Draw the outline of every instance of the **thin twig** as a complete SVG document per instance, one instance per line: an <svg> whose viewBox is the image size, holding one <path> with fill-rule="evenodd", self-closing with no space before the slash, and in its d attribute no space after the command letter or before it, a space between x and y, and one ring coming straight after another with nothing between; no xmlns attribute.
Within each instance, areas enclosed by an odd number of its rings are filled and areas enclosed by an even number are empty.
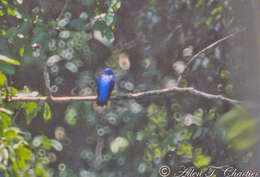
<svg viewBox="0 0 260 177"><path fill-rule="evenodd" d="M177 81L177 85L179 85L179 84L182 79L185 72L193 61L200 55L206 51L207 50L226 40L232 37L233 37L239 33L246 30L246 28L239 30L228 35L214 42L201 50L191 57L192 58L188 61L184 70L179 76Z"/></svg>
<svg viewBox="0 0 260 177"><path fill-rule="evenodd" d="M181 28L182 28L182 25L181 24L177 25L174 29L173 28L164 40L163 44L164 43L166 43L168 41L174 36L175 32Z"/></svg>
<svg viewBox="0 0 260 177"><path fill-rule="evenodd" d="M51 96L50 79L49 73L48 70L46 62L44 65L43 75L44 77L45 86L47 90L48 94L48 96Z"/></svg>
<svg viewBox="0 0 260 177"><path fill-rule="evenodd" d="M18 112L17 110L12 120L12 122L15 126L16 122L15 124L16 119L21 112L22 111L22 107L21 106L18 110Z"/></svg>
<svg viewBox="0 0 260 177"><path fill-rule="evenodd" d="M114 47L112 51L114 55L119 55L122 51L131 49L132 48L136 46L138 42L139 38L136 38L128 42L123 42L125 43L120 42Z"/></svg>
<svg viewBox="0 0 260 177"><path fill-rule="evenodd" d="M100 138L98 138L97 141L97 143L95 151L95 155L94 164L95 168L96 168L98 169L101 164L102 160L102 151L104 147L104 139Z"/></svg>
<svg viewBox="0 0 260 177"><path fill-rule="evenodd" d="M177 87L174 87L170 88L166 88L157 90L143 91L145 92L130 93L119 95L111 96L111 100L132 99L136 99L143 98L149 96L160 95L173 92L187 93L198 96L208 99L215 99L224 101L233 104L238 104L242 102L242 101L232 99L225 97L221 95L217 95L211 94L197 90L191 87L183 87L185 88ZM71 96L73 97L67 96L63 96L65 97L49 97L50 101L55 102L63 102L82 101L95 101L97 97L98 96ZM11 98L11 101L45 101L49 98L46 96L38 96L34 97L24 96L15 96Z"/></svg>
<svg viewBox="0 0 260 177"><path fill-rule="evenodd" d="M6 97L2 97L2 99L8 102L10 101L10 97L11 97L12 93L10 93L8 88L8 80L7 80L4 85L4 89L6 93ZM11 89L13 89L11 88ZM12 91L12 90L11 91Z"/></svg>
<svg viewBox="0 0 260 177"><path fill-rule="evenodd" d="M65 3L63 8L56 20L57 21L59 21L62 17L67 8L70 1L71 0L65 0Z"/></svg>
<svg viewBox="0 0 260 177"><path fill-rule="evenodd" d="M191 87L183 87L185 88L177 87L173 87L171 88L166 88L157 90L153 90L135 93L130 93L119 95L113 96L112 95L111 100L132 99L137 99L149 96L160 95L173 92L187 93L198 96L208 99L215 99L227 102L233 104L238 104L243 102L241 101L225 97L221 95L216 95L200 91L195 89ZM54 97L50 95L48 96L17 96L11 97L11 101L34 101L38 102L43 101L62 102L83 101L95 101L97 98L97 96L74 96ZM178 84L182 78L184 73L187 69L190 64L202 53L220 43L234 36L238 33L245 30L246 29L244 29L233 33L211 44L205 48L200 51L191 58L187 64L186 67L182 73L179 77L177 81L177 85ZM45 65L44 69L44 73L45 85L49 92L50 94L50 83L49 74L47 70L47 66ZM136 43L132 40L129 46L131 46L130 47ZM6 98L2 97L0 98L4 99ZM69 0L65 1L68 2Z"/></svg>

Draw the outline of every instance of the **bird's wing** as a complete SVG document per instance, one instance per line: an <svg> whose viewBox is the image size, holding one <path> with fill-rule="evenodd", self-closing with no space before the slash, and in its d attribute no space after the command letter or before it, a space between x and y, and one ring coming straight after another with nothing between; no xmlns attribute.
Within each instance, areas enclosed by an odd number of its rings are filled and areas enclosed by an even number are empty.
<svg viewBox="0 0 260 177"><path fill-rule="evenodd" d="M110 87L109 86L108 98L110 98L113 88L114 90L115 82L114 77L112 77Z"/></svg>
<svg viewBox="0 0 260 177"><path fill-rule="evenodd" d="M111 79L110 79L105 75L103 75L99 78L98 83L98 103L99 101L101 105L104 104L106 104L108 98L110 86L111 84Z"/></svg>
<svg viewBox="0 0 260 177"><path fill-rule="evenodd" d="M98 97L97 98L101 97L100 96L100 90L101 80L101 76L100 76L97 81L97 91L96 89Z"/></svg>

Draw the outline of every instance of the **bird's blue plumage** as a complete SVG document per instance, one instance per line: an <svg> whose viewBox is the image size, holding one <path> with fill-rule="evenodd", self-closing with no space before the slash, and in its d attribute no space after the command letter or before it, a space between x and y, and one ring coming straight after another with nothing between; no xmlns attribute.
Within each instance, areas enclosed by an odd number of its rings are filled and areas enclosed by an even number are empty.
<svg viewBox="0 0 260 177"><path fill-rule="evenodd" d="M113 73L113 70L109 68L106 68L101 74L98 79L97 86L97 95L98 93L97 101L97 105L102 106L106 105L109 98L114 87L115 81Z"/></svg>

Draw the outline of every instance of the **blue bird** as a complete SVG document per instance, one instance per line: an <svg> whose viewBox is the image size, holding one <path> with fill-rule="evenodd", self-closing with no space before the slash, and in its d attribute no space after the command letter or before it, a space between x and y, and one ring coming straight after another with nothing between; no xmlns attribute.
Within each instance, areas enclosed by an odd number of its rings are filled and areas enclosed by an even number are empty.
<svg viewBox="0 0 260 177"><path fill-rule="evenodd" d="M110 97L111 93L114 88L115 82L113 70L111 68L107 68L103 70L103 71L99 77L97 83L97 96L98 94L97 100L97 104L98 106L102 106L106 105L108 100Z"/></svg>

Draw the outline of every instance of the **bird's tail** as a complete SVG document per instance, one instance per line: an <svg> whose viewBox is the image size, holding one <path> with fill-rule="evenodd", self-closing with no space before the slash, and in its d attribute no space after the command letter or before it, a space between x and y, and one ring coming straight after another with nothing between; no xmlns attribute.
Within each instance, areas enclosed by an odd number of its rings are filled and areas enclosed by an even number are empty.
<svg viewBox="0 0 260 177"><path fill-rule="evenodd" d="M107 104L107 100L103 100L99 98L97 98L96 102L98 106L106 106Z"/></svg>

